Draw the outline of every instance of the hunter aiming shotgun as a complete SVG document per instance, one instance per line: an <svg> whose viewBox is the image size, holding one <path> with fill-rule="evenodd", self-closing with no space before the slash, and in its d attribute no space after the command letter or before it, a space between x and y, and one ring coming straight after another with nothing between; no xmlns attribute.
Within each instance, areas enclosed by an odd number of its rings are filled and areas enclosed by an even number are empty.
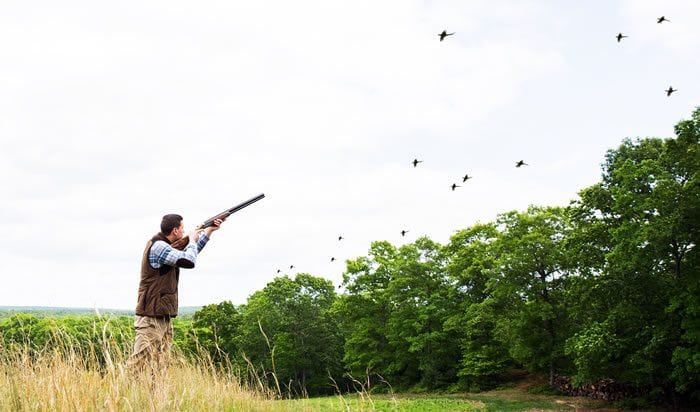
<svg viewBox="0 0 700 412"><path fill-rule="evenodd" d="M154 379L167 369L173 339L172 330L172 319L178 315L178 288L181 269L191 269L195 267L198 254L208 242L212 233L220 229L220 223L232 214L265 197L263 193L222 212L200 224L187 235L184 230L183 216L173 213L164 215L161 220L160 231L147 241L141 260L140 280L134 321L135 335L133 350L127 361L129 376L134 378L149 375ZM156 380L151 380L151 389L155 388Z"/></svg>
<svg viewBox="0 0 700 412"><path fill-rule="evenodd" d="M205 221L205 222L198 226L199 229L204 229L213 225L215 220L225 218L238 211L260 200L266 196L264 194L260 194L239 204Z"/></svg>

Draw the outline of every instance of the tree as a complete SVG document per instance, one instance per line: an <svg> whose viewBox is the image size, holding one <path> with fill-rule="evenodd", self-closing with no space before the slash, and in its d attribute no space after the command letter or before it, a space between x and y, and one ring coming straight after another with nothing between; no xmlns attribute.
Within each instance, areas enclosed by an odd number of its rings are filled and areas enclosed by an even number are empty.
<svg viewBox="0 0 700 412"><path fill-rule="evenodd" d="M353 377L364 378L366 374L378 373L390 378L388 372L396 354L395 349L389 342L386 333L392 308L391 300L388 290L390 281L395 271L394 263L398 254L397 249L388 242L373 242L370 248L368 257L362 257L347 262L347 269L343 276L346 293L339 298L336 309L341 318L343 332L345 336L344 353L344 364Z"/></svg>
<svg viewBox="0 0 700 412"><path fill-rule="evenodd" d="M445 386L456 381L457 367L455 360L459 358L460 352L457 334L454 330L445 330L444 323L457 309L455 302L450 299L452 286L445 272L445 256L442 252L442 246L424 237L401 247L395 259L393 273L387 289L387 295L391 302L392 308L387 325L387 337L396 351L394 358L388 369L389 374L398 378L397 382L406 385L417 384L424 388L432 389Z"/></svg>
<svg viewBox="0 0 700 412"><path fill-rule="evenodd" d="M589 286L589 315L584 324L566 346L576 361L579 378L586 379L608 376L640 384L677 390L688 393L698 390L700 367L700 325L697 320L700 307L698 299L700 267L696 249L700 216L700 192L698 183L700 120L700 111L696 110L691 120L680 122L676 127L677 138L664 140L656 138L625 140L619 148L608 152L603 168L603 177L600 183L580 192L581 200L577 205L584 215L593 217L585 228L595 227L598 233L604 232L598 239L597 249L603 252L603 270Z"/></svg>
<svg viewBox="0 0 700 412"><path fill-rule="evenodd" d="M563 345L568 329L568 316L564 301L567 279L570 273L564 242L571 229L565 208L555 207L531 207L525 212L511 212L499 215L497 222L500 234L495 244L498 265L495 276L490 280L489 290L505 310L504 315L498 320L497 333L503 342L510 342L510 355L533 371L547 371L552 385L557 369L566 366Z"/></svg>
<svg viewBox="0 0 700 412"><path fill-rule="evenodd" d="M493 223L474 225L467 229L461 230L451 237L450 243L445 247L449 262L446 267L446 272L453 283L450 299L458 307L445 322L446 329L455 332L461 351L458 375L469 389L476 390L492 387L498 383L498 377L513 364L506 344L496 338L494 332L499 314L503 308L493 297L488 286L497 264L494 244L499 234Z"/></svg>
<svg viewBox="0 0 700 412"><path fill-rule="evenodd" d="M276 278L262 290L254 293L241 309L240 348L254 366L260 365L265 372L276 374L270 378L277 381L290 394L313 394L326 393L332 390L329 375L338 377L342 376L342 341L337 320L331 309L336 296L332 283L328 280L301 273L291 280L288 276Z"/></svg>
<svg viewBox="0 0 700 412"><path fill-rule="evenodd" d="M241 316L238 309L229 301L208 305L194 313L192 325L186 336L186 348L196 353L198 347L206 350L214 362L220 363L229 360L236 362L239 350L237 341L241 322Z"/></svg>

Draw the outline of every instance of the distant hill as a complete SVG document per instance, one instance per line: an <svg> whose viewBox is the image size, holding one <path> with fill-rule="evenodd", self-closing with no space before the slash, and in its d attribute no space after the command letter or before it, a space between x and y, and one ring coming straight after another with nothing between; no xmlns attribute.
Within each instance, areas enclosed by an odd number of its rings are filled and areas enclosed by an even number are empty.
<svg viewBox="0 0 700 412"><path fill-rule="evenodd" d="M47 316L52 316L57 317L75 315L90 315L98 313L101 315L130 316L134 316L134 311L132 310L101 308L85 308L63 307L22 306L0 306L0 318L10 316L14 314L21 313L31 314L42 317ZM188 307L180 307L178 311L178 316L190 316L203 307L201 306L190 306Z"/></svg>

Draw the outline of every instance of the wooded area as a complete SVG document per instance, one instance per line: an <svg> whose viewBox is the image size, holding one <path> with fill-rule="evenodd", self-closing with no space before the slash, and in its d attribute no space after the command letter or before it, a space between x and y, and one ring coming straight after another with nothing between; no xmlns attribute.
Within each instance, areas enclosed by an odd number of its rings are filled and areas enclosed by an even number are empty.
<svg viewBox="0 0 700 412"><path fill-rule="evenodd" d="M343 293L337 293L331 281L308 274L276 278L238 307L229 302L210 305L176 324L176 345L185 352L204 348L215 361L272 373L283 390L297 394L333 393L335 384L344 389L367 380L391 385L396 390L480 390L500 384L513 367L547 375L551 385L563 383L574 387L604 380L659 402L700 402L700 262L697 248L700 217L699 142L700 108L690 118L675 125L676 138L626 140L605 155L600 182L579 192L579 198L566 207L532 206L526 210L501 213L495 221L477 224L456 232L445 246L424 237L400 247L385 241L373 242L366 256L347 261ZM128 346L133 336L130 317L95 318L85 317L48 318L19 314L0 320L1 341L5 348L29 344L35 348L45 347L57 330L65 330L77 346L106 339Z"/></svg>

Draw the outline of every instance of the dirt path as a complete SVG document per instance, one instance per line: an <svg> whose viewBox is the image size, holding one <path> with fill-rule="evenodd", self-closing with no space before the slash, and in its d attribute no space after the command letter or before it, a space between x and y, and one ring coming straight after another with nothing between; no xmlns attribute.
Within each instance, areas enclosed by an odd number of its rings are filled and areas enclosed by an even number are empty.
<svg viewBox="0 0 700 412"><path fill-rule="evenodd" d="M515 384L513 388L493 390L493 391L484 392L485 395L502 396L507 396L512 399L537 401L544 400L552 400L552 395L531 393L530 390L544 385L548 382L545 377L531 374L523 370L512 370L510 374ZM562 395L554 397L554 402L559 405L570 407L579 412L618 412L623 410L611 406L610 402L584 397L571 397ZM541 409L533 409L530 411L541 411Z"/></svg>

